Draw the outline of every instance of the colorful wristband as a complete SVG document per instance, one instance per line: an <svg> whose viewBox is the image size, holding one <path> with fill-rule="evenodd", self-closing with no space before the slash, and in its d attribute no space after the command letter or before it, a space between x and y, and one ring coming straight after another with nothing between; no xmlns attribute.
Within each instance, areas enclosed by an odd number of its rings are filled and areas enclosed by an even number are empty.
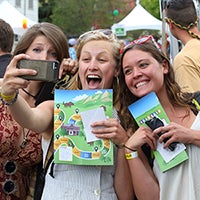
<svg viewBox="0 0 200 200"><path fill-rule="evenodd" d="M126 159L129 160L134 159L132 158L137 158L138 156L138 152L136 151L133 152L125 154Z"/></svg>
<svg viewBox="0 0 200 200"><path fill-rule="evenodd" d="M2 103L8 106L14 104L16 102L18 95L19 91L18 93L18 89L15 94L12 96L14 97L9 99L11 100L6 100L8 99L4 98L6 96L1 94L0 101L1 99Z"/></svg>
<svg viewBox="0 0 200 200"><path fill-rule="evenodd" d="M1 98L5 101L10 101L14 99L16 95L16 93L12 94L13 95L8 95L8 96L3 94L2 92L1 94Z"/></svg>

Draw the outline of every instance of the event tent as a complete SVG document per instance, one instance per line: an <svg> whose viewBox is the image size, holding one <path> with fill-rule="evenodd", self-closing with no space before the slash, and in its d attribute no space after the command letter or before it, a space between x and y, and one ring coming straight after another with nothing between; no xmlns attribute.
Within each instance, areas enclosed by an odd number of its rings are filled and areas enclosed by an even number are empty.
<svg viewBox="0 0 200 200"><path fill-rule="evenodd" d="M162 30L162 21L159 20L153 16L147 11L138 3L134 9L123 19L119 22L115 24L111 27L112 31L115 32L117 28L121 28L124 29L125 34L127 31L144 29L157 30Z"/></svg>
<svg viewBox="0 0 200 200"><path fill-rule="evenodd" d="M18 35L22 35L25 31L26 29L23 28L23 21L25 20L27 24L27 28L28 28L37 23L29 19L22 14L14 7L7 1L2 1L4 2L0 3L0 18L4 20L8 23L10 24L13 29L15 34Z"/></svg>

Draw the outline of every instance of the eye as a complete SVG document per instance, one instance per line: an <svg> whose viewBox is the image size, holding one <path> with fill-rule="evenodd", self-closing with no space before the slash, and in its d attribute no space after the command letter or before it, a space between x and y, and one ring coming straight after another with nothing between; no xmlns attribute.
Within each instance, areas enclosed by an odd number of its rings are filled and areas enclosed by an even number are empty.
<svg viewBox="0 0 200 200"><path fill-rule="evenodd" d="M145 68L148 67L149 64L145 62L141 63L140 63L139 67L141 68Z"/></svg>
<svg viewBox="0 0 200 200"><path fill-rule="evenodd" d="M57 58L57 53L55 51L51 51L53 52L50 52L51 57L56 58Z"/></svg>
<svg viewBox="0 0 200 200"><path fill-rule="evenodd" d="M132 69L130 68L126 68L127 69L124 69L123 73L125 74L123 75L128 75L132 73Z"/></svg>
<svg viewBox="0 0 200 200"><path fill-rule="evenodd" d="M102 58L101 59L100 57L99 62L103 63L107 61L106 60Z"/></svg>
<svg viewBox="0 0 200 200"><path fill-rule="evenodd" d="M37 53L41 52L42 51L38 48L34 48L33 51Z"/></svg>

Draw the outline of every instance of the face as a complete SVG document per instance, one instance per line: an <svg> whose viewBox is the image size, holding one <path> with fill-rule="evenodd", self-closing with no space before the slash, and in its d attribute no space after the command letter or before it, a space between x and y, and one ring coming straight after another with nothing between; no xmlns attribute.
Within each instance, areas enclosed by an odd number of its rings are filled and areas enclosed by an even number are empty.
<svg viewBox="0 0 200 200"><path fill-rule="evenodd" d="M111 43L107 41L102 40L100 41L91 41L85 44L82 49L80 56L79 63L79 75L83 90L84 89L96 89L111 88L114 76L117 76L118 71L117 71L116 67L116 63L112 53L112 47Z"/></svg>
<svg viewBox="0 0 200 200"><path fill-rule="evenodd" d="M53 46L52 45L45 36L37 36L27 50L26 53L28 55L32 58L30 59L43 60L56 60L57 58L56 52Z"/></svg>
<svg viewBox="0 0 200 200"><path fill-rule="evenodd" d="M152 57L151 54L143 51L134 49L135 50L129 50L124 56L122 66L123 64L123 72L125 76L125 81L129 89L135 96L140 97L141 97L153 91L157 93L159 93L164 87L164 74L168 72L168 69L165 63L161 64L157 62L157 60Z"/></svg>

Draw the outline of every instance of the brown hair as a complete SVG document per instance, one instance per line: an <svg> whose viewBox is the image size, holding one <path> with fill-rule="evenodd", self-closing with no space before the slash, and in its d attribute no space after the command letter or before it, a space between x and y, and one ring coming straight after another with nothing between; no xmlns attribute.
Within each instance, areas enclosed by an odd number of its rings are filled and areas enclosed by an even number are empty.
<svg viewBox="0 0 200 200"><path fill-rule="evenodd" d="M18 43L14 51L13 55L16 55L21 53L25 53L31 44L37 36L43 35L51 42L54 47L57 54L57 60L61 62L63 58L67 58L69 57L68 46L67 38L61 29L57 26L53 24L45 22L41 23L39 23L34 25L27 30Z"/></svg>
<svg viewBox="0 0 200 200"><path fill-rule="evenodd" d="M157 49L155 45L151 42L145 42L147 43L139 44L131 44L126 48L122 54L121 59L121 64L122 66L124 56L127 52L131 50L136 49L146 52L148 52L155 59L160 63L164 62L165 60L168 64L168 73L164 75L164 82L169 100L174 106L179 106L184 107L189 110L190 108L189 103L190 103L193 96L191 95L182 93L180 86L176 83L173 69L171 65L169 60L161 50ZM134 102L138 100L138 97L134 96L130 91L125 83L125 77L123 73L123 70L121 70L120 77L120 113L119 113L121 121L124 127L127 129L131 127L132 127L135 131L137 126L133 118L130 114L128 110L128 106Z"/></svg>
<svg viewBox="0 0 200 200"><path fill-rule="evenodd" d="M0 48L3 52L7 52L11 53L13 47L14 39L14 32L10 25L5 21L2 19L0 19Z"/></svg>

